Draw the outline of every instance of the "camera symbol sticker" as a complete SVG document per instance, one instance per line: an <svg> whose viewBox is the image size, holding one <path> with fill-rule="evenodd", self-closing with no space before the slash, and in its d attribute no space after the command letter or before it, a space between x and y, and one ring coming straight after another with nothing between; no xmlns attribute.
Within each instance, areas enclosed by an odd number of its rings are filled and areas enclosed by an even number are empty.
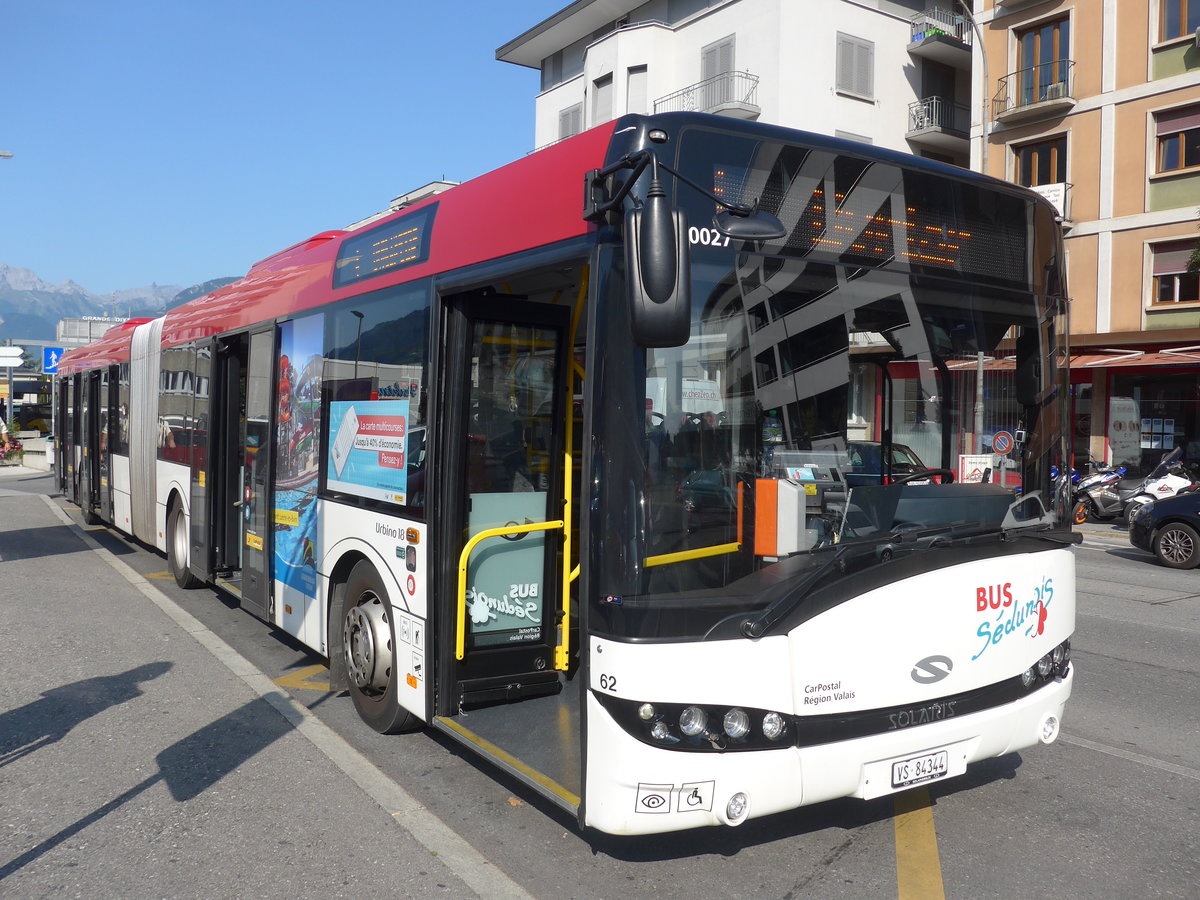
<svg viewBox="0 0 1200 900"><path fill-rule="evenodd" d="M672 812L670 799L674 786L670 784L656 784L638 783L635 813L664 814Z"/></svg>

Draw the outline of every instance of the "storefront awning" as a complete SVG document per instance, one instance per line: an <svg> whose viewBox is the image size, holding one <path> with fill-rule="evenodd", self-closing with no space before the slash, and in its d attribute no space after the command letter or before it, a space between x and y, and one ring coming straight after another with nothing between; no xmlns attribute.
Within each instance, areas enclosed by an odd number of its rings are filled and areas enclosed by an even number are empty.
<svg viewBox="0 0 1200 900"><path fill-rule="evenodd" d="M1109 349L1099 352L1072 355L1070 365L1073 370L1083 369L1146 366L1173 366L1193 367L1200 366L1200 347L1193 346L1156 351L1144 351L1136 349Z"/></svg>

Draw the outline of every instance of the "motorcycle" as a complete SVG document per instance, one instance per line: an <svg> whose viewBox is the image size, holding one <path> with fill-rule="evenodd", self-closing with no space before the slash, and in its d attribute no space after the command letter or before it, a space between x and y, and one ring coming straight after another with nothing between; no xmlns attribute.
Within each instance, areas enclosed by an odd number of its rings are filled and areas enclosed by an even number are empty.
<svg viewBox="0 0 1200 900"><path fill-rule="evenodd" d="M1116 484L1127 471L1125 466L1114 467L1104 464L1098 464L1093 472L1079 478L1072 486L1072 492L1069 497L1069 506L1072 510L1072 519L1075 525L1084 524L1096 509L1097 503L1093 498L1093 493L1099 495L1107 488ZM1104 510L1110 509L1112 500L1104 495ZM1126 486L1131 498L1133 489L1140 481Z"/></svg>
<svg viewBox="0 0 1200 900"><path fill-rule="evenodd" d="M1195 490L1198 485L1192 476L1182 464L1183 449L1181 445L1165 455L1157 466L1145 479L1137 492L1127 500L1123 512L1125 524L1128 526L1135 512L1143 506L1158 500Z"/></svg>
<svg viewBox="0 0 1200 900"><path fill-rule="evenodd" d="M1103 519L1112 519L1123 514L1126 503L1137 494L1143 482L1139 479L1122 480L1122 476L1126 471L1124 467L1096 472L1081 481L1072 513L1072 521L1076 524L1082 524L1090 518Z"/></svg>

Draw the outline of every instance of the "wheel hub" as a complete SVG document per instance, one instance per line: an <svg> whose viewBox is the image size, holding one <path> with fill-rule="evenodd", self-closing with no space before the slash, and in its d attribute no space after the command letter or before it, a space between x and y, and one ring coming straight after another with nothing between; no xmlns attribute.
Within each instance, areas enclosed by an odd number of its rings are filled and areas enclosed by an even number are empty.
<svg viewBox="0 0 1200 900"><path fill-rule="evenodd" d="M393 658L390 627L384 603L375 594L365 594L358 605L349 610L346 616L344 630L344 645L348 676L358 689L374 693L386 691L391 674Z"/></svg>
<svg viewBox="0 0 1200 900"><path fill-rule="evenodd" d="M1164 557L1173 562L1181 562L1189 558L1194 551L1190 538L1185 534L1176 530L1170 530L1163 534L1162 543L1162 552Z"/></svg>

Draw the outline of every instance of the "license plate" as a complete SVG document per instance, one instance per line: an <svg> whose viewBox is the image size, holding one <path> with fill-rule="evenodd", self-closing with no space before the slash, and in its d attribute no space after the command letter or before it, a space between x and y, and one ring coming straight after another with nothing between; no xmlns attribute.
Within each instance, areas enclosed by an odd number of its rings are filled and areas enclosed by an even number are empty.
<svg viewBox="0 0 1200 900"><path fill-rule="evenodd" d="M947 750L938 750L918 756L892 762L891 783L893 789L903 788L943 778L949 774L949 755Z"/></svg>

